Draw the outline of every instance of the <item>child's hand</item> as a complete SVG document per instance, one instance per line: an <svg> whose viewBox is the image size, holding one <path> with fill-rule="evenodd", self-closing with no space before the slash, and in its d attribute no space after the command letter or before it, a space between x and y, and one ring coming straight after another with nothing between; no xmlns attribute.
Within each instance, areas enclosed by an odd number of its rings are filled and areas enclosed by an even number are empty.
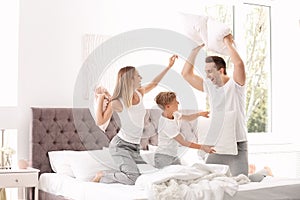
<svg viewBox="0 0 300 200"><path fill-rule="evenodd" d="M211 112L207 111L202 111L204 112L199 112L199 116L201 116L207 118L209 117L209 113Z"/></svg>
<svg viewBox="0 0 300 200"><path fill-rule="evenodd" d="M214 146L203 145L202 144L200 149L206 152L207 153L215 153L216 152L214 148L212 147Z"/></svg>

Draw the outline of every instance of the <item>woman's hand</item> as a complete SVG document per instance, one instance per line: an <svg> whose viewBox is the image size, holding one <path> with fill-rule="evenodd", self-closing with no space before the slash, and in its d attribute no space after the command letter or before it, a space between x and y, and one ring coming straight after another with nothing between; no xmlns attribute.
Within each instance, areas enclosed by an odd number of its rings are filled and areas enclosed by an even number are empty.
<svg viewBox="0 0 300 200"><path fill-rule="evenodd" d="M173 66L175 62L176 59L178 59L178 55L172 55L174 56L170 57L169 62L168 68L169 66L169 68Z"/></svg>
<svg viewBox="0 0 300 200"><path fill-rule="evenodd" d="M96 88L95 91L95 97L97 98L103 95L104 95L104 99L108 100L108 102L111 98L111 95L110 94L104 87L100 86Z"/></svg>

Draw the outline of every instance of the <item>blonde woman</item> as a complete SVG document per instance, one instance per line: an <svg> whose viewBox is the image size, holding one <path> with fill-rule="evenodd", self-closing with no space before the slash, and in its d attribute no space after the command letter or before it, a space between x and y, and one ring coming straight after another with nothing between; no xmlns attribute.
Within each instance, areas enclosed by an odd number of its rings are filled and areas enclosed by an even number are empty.
<svg viewBox="0 0 300 200"><path fill-rule="evenodd" d="M117 113L121 122L121 128L117 135L112 140L110 143L109 148L110 153L118 169L111 171L104 171L97 173L92 181L104 183L120 183L129 185L133 185L140 174L137 165L145 163L140 155L140 143L144 126L144 119L146 112L143 103L143 96L157 86L164 76L173 65L178 57L177 55L173 55L169 60L169 65L148 84L144 86L141 86L141 82L142 78L135 67L129 66L120 69L118 73L117 82L112 96L105 110L103 108L103 103L109 95L104 93L98 95L98 105L96 117L96 123L100 125L106 122L111 117L113 112Z"/></svg>

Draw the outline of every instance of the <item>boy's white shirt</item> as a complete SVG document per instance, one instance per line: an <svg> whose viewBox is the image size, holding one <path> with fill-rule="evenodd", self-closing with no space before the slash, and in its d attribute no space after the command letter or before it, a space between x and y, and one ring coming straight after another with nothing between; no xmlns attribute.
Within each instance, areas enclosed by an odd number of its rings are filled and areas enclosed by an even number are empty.
<svg viewBox="0 0 300 200"><path fill-rule="evenodd" d="M169 119L163 116L160 117L158 127L158 146L156 150L156 153L164 154L176 157L178 152L177 153L179 144L178 143L174 138L175 137L180 133L181 120L182 114L177 111L173 113L173 115L174 119Z"/></svg>

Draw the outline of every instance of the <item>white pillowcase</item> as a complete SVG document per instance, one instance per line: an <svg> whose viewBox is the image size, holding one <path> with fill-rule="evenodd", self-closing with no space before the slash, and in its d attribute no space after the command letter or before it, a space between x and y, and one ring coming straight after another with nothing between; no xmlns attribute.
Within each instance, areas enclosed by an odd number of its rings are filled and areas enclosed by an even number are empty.
<svg viewBox="0 0 300 200"><path fill-rule="evenodd" d="M114 169L115 167L114 161L113 161L107 148L103 148L103 150L81 151L72 151L68 150L62 151L56 151L48 152L51 166L54 172L70 176L80 180L86 181L90 181L95 176L98 171Z"/></svg>
<svg viewBox="0 0 300 200"><path fill-rule="evenodd" d="M66 175L71 177L75 177L70 164L66 160L68 159L68 155L67 155L69 151L50 151L52 152L48 152L49 159L52 170L57 173L60 174Z"/></svg>
<svg viewBox="0 0 300 200"><path fill-rule="evenodd" d="M108 150L108 148L104 148L103 150L85 151L77 151L79 152L74 151L74 152L68 159L76 179L78 179L84 181L91 181L94 176L95 176L97 172L107 170L116 169L116 167L113 160L112 159Z"/></svg>
<svg viewBox="0 0 300 200"><path fill-rule="evenodd" d="M238 154L236 136L235 124L236 120L236 112L234 111L228 111L230 112L226 112L225 115L223 125L221 129L221 133L215 146L215 149L218 154L225 154L236 155Z"/></svg>
<svg viewBox="0 0 300 200"><path fill-rule="evenodd" d="M153 167L155 166L153 166L149 164L137 164L137 166L141 174L142 174L152 173L157 171L160 169Z"/></svg>
<svg viewBox="0 0 300 200"><path fill-rule="evenodd" d="M140 154L142 158L146 163L152 165L150 166L155 166L154 158L155 152L156 151L144 150L140 150Z"/></svg>
<svg viewBox="0 0 300 200"><path fill-rule="evenodd" d="M200 150L186 147L182 146L181 145L178 149L178 156L182 165L191 166L196 163L205 163L204 159L200 156L199 155Z"/></svg>
<svg viewBox="0 0 300 200"><path fill-rule="evenodd" d="M206 48L209 50L214 51L221 54L225 55L229 55L228 49L227 48L223 40L225 36L229 35L231 33L231 29L227 25L216 20L212 18L209 18L207 22L207 35Z"/></svg>
<svg viewBox="0 0 300 200"><path fill-rule="evenodd" d="M183 31L188 37L197 43L197 45L202 45L207 39L207 30L206 26L208 17L204 15L199 15L184 13L179 13L181 19Z"/></svg>
<svg viewBox="0 0 300 200"><path fill-rule="evenodd" d="M212 125L213 126L223 126L219 129L213 129L215 130L219 130L219 132L218 136L214 142L215 146L214 148L215 148L217 154L222 154L237 155L238 151L237 151L236 130L235 132L236 112L234 111L229 111L225 113L222 124L220 124L217 122ZM209 118L205 118L207 119L203 119L199 120L198 129L198 133L199 143L203 144L206 141L211 141L206 137L208 137L208 133L210 129L211 123L211 119ZM215 135L215 132L210 133ZM219 117L215 118L218 119Z"/></svg>
<svg viewBox="0 0 300 200"><path fill-rule="evenodd" d="M94 176L95 176L97 172L102 171L109 170L113 170L117 169L115 164L109 152L109 149L104 147L102 150L80 151L62 150L64 151L54 151L48 152L51 166L52 170L57 173L62 174L69 176L74 177L79 180L86 181L91 181ZM148 151L141 151L141 155L143 159L148 163L146 164L137 164L141 174L148 173L152 172L158 169L153 167L154 165L154 152Z"/></svg>
<svg viewBox="0 0 300 200"><path fill-rule="evenodd" d="M187 36L193 40L199 45L205 44L205 48L208 50L216 52L220 54L227 55L229 55L228 51L223 41L224 37L231 33L231 29L227 25L216 20L211 17L203 15L199 15L184 13L180 13L181 18L182 20L184 32Z"/></svg>

